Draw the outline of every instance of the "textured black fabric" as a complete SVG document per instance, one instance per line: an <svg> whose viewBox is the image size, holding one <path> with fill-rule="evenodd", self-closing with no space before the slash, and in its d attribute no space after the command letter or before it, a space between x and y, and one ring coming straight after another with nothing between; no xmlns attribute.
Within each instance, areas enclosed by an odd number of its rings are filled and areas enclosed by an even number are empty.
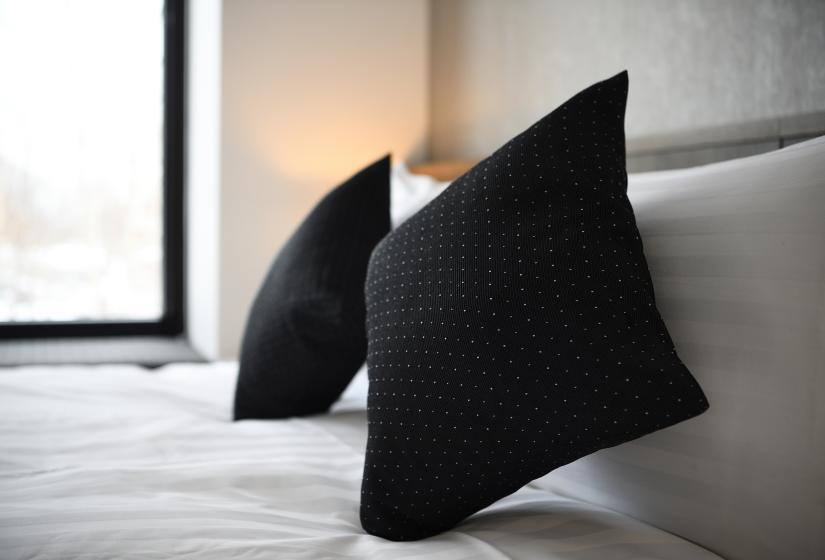
<svg viewBox="0 0 825 560"><path fill-rule="evenodd" d="M414 540L447 530L468 516L554 469L600 449L625 442L699 414L709 406L699 386L680 361L655 306L653 290L627 191L623 132L628 76L623 72L580 93L473 168L417 214L392 232L376 247L370 262L366 285L369 382L368 420L369 431L361 501L361 523L369 533L394 540Z"/></svg>
<svg viewBox="0 0 825 560"><path fill-rule="evenodd" d="M365 316L363 288L370 252L390 228L389 199L390 158L386 156L361 171L332 191L315 207L284 246L273 263L252 305L243 340L235 399L234 419L255 418L281 418L324 412L336 400L364 361L366 353Z"/></svg>

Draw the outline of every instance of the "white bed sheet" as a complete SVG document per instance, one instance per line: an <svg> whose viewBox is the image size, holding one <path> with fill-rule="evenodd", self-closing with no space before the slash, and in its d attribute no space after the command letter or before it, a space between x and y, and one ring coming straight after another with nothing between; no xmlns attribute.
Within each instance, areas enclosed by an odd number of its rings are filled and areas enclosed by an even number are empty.
<svg viewBox="0 0 825 560"><path fill-rule="evenodd" d="M638 559L701 560L719 557L677 537L610 510L575 501L529 486L472 517L454 530L424 541L399 544L364 534L357 517L365 435L362 385L355 384L332 414L284 421L230 421L236 364L226 363L207 365L174 365L151 371L132 366L0 368L0 559L32 558L235 559L330 559L353 558L453 560L462 559Z"/></svg>

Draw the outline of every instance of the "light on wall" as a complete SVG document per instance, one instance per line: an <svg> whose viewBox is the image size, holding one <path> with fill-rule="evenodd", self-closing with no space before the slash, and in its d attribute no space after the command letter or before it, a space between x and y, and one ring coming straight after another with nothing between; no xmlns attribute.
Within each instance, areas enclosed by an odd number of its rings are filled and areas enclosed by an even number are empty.
<svg viewBox="0 0 825 560"><path fill-rule="evenodd" d="M281 117L273 126L259 131L253 147L266 162L267 166L275 175L291 179L298 183L315 183L330 187L362 166L388 152L392 152L394 160L407 160L419 153L423 138L417 143L410 140L408 134L399 134L399 130L405 131L405 127L399 125L398 119L375 119L367 122L359 115L347 114L343 112L331 118L316 118L309 120L299 113L285 119Z"/></svg>

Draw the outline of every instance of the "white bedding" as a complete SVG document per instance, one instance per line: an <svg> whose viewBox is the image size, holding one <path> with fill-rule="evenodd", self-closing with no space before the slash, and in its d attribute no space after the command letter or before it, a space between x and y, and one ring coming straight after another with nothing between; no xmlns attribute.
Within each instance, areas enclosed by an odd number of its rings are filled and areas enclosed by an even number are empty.
<svg viewBox="0 0 825 560"><path fill-rule="evenodd" d="M229 421L236 366L228 363L208 365L175 365L151 371L132 366L0 368L0 559L27 558L166 558L209 559L353 558L446 560L524 558L595 560L626 559L708 559L718 557L684 540L620 514L529 486L471 518L453 531L425 541L397 544L363 533L357 517L365 435L362 388L356 384L331 415L283 421Z"/></svg>

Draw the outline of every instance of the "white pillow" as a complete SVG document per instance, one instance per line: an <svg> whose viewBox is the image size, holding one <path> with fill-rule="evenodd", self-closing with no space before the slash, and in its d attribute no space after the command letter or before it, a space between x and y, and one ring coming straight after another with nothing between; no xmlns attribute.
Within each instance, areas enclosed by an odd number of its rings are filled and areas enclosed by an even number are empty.
<svg viewBox="0 0 825 560"><path fill-rule="evenodd" d="M825 558L825 141L824 137L771 153L683 170L630 175L629 190L654 284L658 306L680 356L706 391L711 409L695 419L577 461L533 483L568 495L610 507L694 541L731 560Z"/></svg>
<svg viewBox="0 0 825 560"><path fill-rule="evenodd" d="M365 410L367 405L368 389L368 379L366 362L364 363L355 375L339 399L331 408L332 412L344 410Z"/></svg>
<svg viewBox="0 0 825 560"><path fill-rule="evenodd" d="M391 227L395 228L421 209L446 188L450 182L441 182L429 176L412 174L403 161L394 165L391 171L390 184L390 205Z"/></svg>

